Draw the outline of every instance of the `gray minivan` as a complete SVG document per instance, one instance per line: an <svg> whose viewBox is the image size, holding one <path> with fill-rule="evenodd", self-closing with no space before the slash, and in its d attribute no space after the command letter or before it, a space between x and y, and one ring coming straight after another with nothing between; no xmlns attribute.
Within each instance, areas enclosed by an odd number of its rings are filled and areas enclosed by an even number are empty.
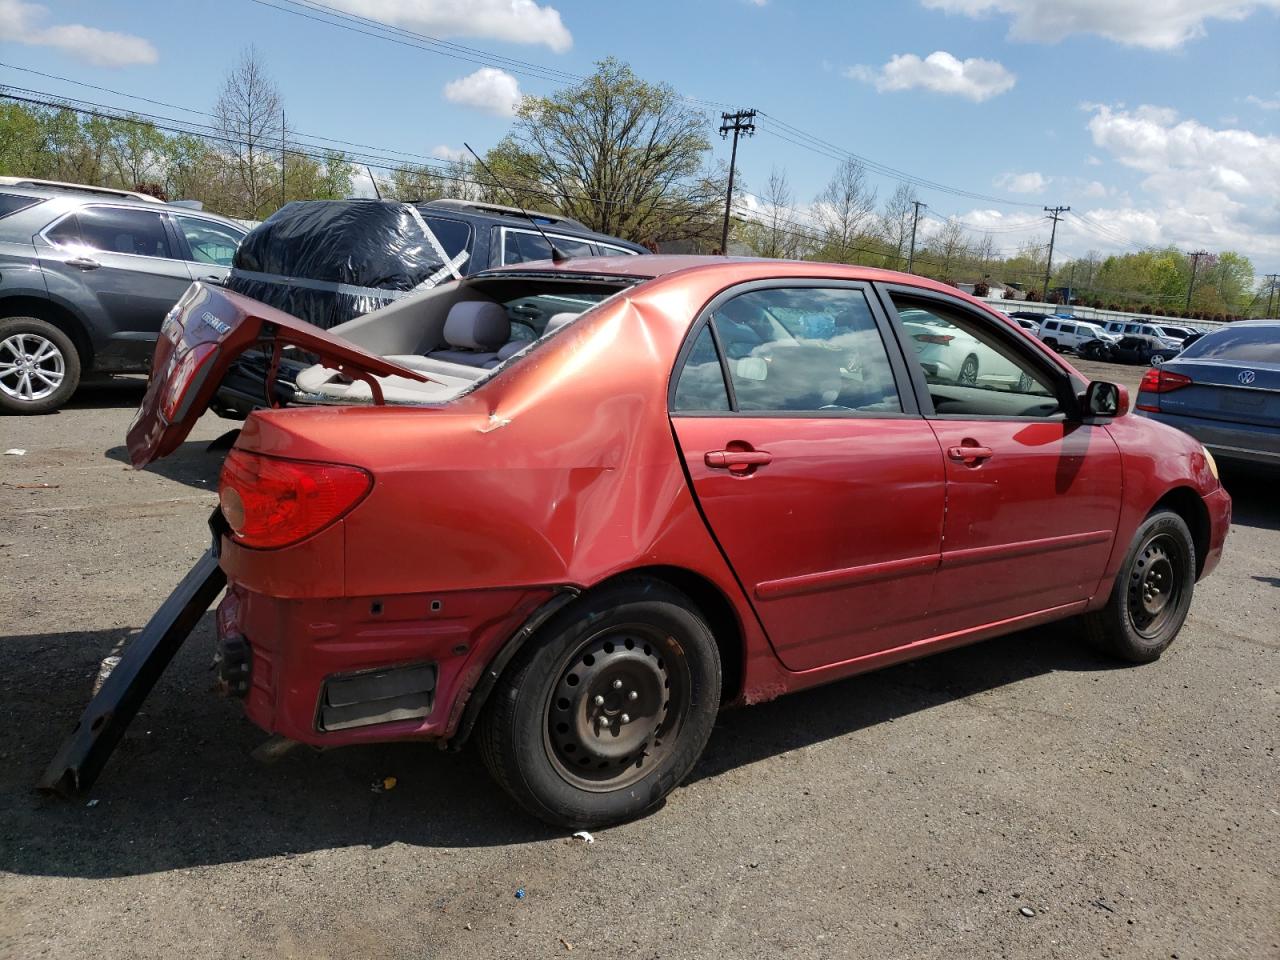
<svg viewBox="0 0 1280 960"><path fill-rule="evenodd" d="M146 371L165 315L193 280L224 281L245 228L235 222L187 207L56 186L4 186L0 186L0 412L36 414L54 411L71 397L82 377L89 374Z"/></svg>

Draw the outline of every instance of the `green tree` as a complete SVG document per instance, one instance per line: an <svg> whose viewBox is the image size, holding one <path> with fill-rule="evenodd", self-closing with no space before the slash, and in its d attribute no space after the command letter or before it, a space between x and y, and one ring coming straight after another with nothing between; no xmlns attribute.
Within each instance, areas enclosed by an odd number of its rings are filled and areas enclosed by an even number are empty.
<svg viewBox="0 0 1280 960"><path fill-rule="evenodd" d="M488 156L497 174L509 173L520 191L542 198L537 206L553 206L595 230L639 242L715 237L724 195L723 174L709 169L708 117L687 105L670 85L644 82L625 64L610 57L597 63L595 72L580 83L547 97L527 97L520 107L513 132Z"/></svg>

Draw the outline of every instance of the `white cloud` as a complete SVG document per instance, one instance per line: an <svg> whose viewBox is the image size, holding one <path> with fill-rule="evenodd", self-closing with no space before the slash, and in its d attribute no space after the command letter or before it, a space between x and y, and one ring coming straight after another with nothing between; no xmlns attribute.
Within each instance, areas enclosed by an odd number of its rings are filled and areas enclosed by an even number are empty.
<svg viewBox="0 0 1280 960"><path fill-rule="evenodd" d="M1085 159L1086 165L1093 166L1101 166L1103 161L1094 155L1087 155Z"/></svg>
<svg viewBox="0 0 1280 960"><path fill-rule="evenodd" d="M1280 91L1278 91L1275 99L1270 99L1264 98L1251 94L1245 97L1246 102L1268 111L1276 110L1280 110Z"/></svg>
<svg viewBox="0 0 1280 960"><path fill-rule="evenodd" d="M46 7L17 0L0 0L0 37L7 41L57 49L77 59L99 66L113 67L155 63L158 59L157 49L144 38L78 24L40 25L49 14Z"/></svg>
<svg viewBox="0 0 1280 960"><path fill-rule="evenodd" d="M1076 33L1093 33L1123 44L1158 49L1172 49L1205 34L1205 22L1211 20L1239 21L1260 9L1280 10L1280 0L922 0L923 5L932 9L974 17L1001 14L1011 18L1010 37L1016 40L1052 43Z"/></svg>
<svg viewBox="0 0 1280 960"><path fill-rule="evenodd" d="M980 102L1011 89L1016 84L1016 77L998 62L975 58L960 60L946 51L935 51L923 59L914 54L897 54L878 70L864 65L847 68L845 74L850 78L873 84L879 92L899 91L920 88L943 94L962 96L975 102Z"/></svg>
<svg viewBox="0 0 1280 960"><path fill-rule="evenodd" d="M1088 182L1083 188L1082 191L1083 196L1090 198L1102 198L1108 196L1108 190L1106 186L1097 180Z"/></svg>
<svg viewBox="0 0 1280 960"><path fill-rule="evenodd" d="M573 38L554 7L541 5L533 0L327 0L330 6L389 24L438 36L466 36L535 45L544 45L559 54L572 48Z"/></svg>
<svg viewBox="0 0 1280 960"><path fill-rule="evenodd" d="M1021 173L1005 173L994 180L994 185L1014 193L1022 193L1029 194L1040 193L1050 180L1037 171Z"/></svg>
<svg viewBox="0 0 1280 960"><path fill-rule="evenodd" d="M501 116L514 116L522 99L517 79L507 72L495 68L485 67L447 84L443 92L447 101L478 109Z"/></svg>
<svg viewBox="0 0 1280 960"><path fill-rule="evenodd" d="M432 147L429 154L434 158L449 161L456 161L466 159L471 156L465 148L456 148L443 144Z"/></svg>

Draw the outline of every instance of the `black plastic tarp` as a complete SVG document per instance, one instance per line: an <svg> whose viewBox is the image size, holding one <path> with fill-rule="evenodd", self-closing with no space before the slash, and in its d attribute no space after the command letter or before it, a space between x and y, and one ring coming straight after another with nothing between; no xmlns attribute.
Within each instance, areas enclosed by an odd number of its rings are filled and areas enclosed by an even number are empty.
<svg viewBox="0 0 1280 960"><path fill-rule="evenodd" d="M446 260L459 272L465 273L465 251L470 247L470 229L460 221L424 217L406 203L376 200L292 201L249 232L239 246L227 287L325 329L385 306L405 293L453 277Z"/></svg>

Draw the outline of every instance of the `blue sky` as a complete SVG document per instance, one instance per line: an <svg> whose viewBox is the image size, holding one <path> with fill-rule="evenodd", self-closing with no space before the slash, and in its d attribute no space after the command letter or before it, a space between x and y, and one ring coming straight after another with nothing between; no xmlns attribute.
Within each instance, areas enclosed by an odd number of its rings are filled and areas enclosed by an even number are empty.
<svg viewBox="0 0 1280 960"><path fill-rule="evenodd" d="M741 146L738 163L749 190L761 190L773 165L786 170L797 198L797 219L832 172L836 161L786 141L778 120L916 177L1031 206L973 200L922 186L918 192L933 213L989 229L1001 250L1046 234L1041 205L1067 204L1089 219L1067 218L1058 235L1065 253L1124 250L1151 243L1245 251L1261 273L1280 270L1280 0L908 0L881 4L787 0L651 0L643 4L526 0L316 0L356 14L553 70L583 75L606 54L625 60L644 78L668 82L687 96L766 111L758 135ZM474 74L483 66L317 23L250 0L0 0L0 62L204 110L211 108L224 74L248 42L255 43L282 90L291 126L301 131L421 154L496 143L511 123L502 111L516 93L546 94L555 84L525 75ZM4 67L0 82L126 107L128 99ZM892 177L872 175L882 195L894 190ZM171 110L136 104L137 109L184 116Z"/></svg>

